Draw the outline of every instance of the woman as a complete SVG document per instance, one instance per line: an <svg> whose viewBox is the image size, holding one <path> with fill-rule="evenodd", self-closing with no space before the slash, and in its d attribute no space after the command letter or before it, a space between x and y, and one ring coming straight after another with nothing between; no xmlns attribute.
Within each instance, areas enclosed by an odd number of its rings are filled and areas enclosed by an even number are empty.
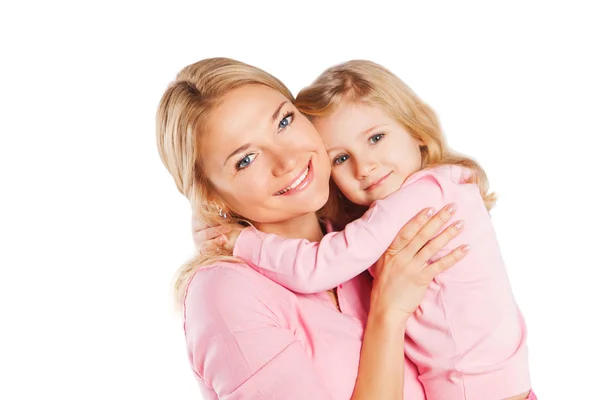
<svg viewBox="0 0 600 400"><path fill-rule="evenodd" d="M405 226L378 265L380 271L371 286L371 277L363 274L338 287L336 291L306 295L296 294L278 285L216 246L182 267L176 287L184 312L186 338L191 363L205 397L209 399L400 399L425 399L414 366L396 355L404 351L403 332L408 318L418 305L428 284L435 275L448 268L466 254L459 248L428 267L424 262L459 233L451 226L433 240L434 234L450 219L452 207L446 207L433 218L433 210L424 210ZM330 165L324 146L314 126L294 108L292 94L280 81L259 69L230 59L207 59L184 68L164 94L157 113L157 137L160 156L181 191L190 201L195 214L210 225L219 225L225 217L229 222L250 223L264 232L317 241L331 228L319 221L316 213L327 201ZM293 186L308 166L308 176L300 186ZM248 157L260 157L248 168Z"/></svg>

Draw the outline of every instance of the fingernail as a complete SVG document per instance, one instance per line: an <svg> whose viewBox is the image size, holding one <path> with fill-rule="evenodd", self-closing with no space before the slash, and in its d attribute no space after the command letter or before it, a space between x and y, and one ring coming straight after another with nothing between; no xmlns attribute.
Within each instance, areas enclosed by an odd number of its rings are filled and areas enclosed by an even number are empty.
<svg viewBox="0 0 600 400"><path fill-rule="evenodd" d="M434 215L435 211L435 209L433 208L429 208L426 212L426 217L430 218Z"/></svg>
<svg viewBox="0 0 600 400"><path fill-rule="evenodd" d="M460 247L461 251L466 253L467 252L470 250L470 245L464 245Z"/></svg>
<svg viewBox="0 0 600 400"><path fill-rule="evenodd" d="M456 204L453 203L451 204L447 207L447 211L451 214L454 214L456 212L456 208L457 208Z"/></svg>
<svg viewBox="0 0 600 400"><path fill-rule="evenodd" d="M227 233L231 231L231 228L229 226L225 225L221 225L218 229L219 232L223 233Z"/></svg>
<svg viewBox="0 0 600 400"><path fill-rule="evenodd" d="M463 229L464 225L464 220L459 220L461 221L456 222L454 226L456 230L460 230Z"/></svg>

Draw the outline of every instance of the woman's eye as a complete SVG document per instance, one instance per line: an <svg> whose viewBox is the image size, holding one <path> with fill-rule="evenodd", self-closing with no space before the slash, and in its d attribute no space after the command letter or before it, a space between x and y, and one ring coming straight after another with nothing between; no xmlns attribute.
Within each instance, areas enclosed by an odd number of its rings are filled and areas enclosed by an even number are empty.
<svg viewBox="0 0 600 400"><path fill-rule="evenodd" d="M333 162L334 165L338 165L343 163L349 159L349 156L345 154L342 154L334 159Z"/></svg>
<svg viewBox="0 0 600 400"><path fill-rule="evenodd" d="M292 113L288 113L279 123L279 127L278 125L279 130L281 130L285 128L291 124L293 119L294 114Z"/></svg>
<svg viewBox="0 0 600 400"><path fill-rule="evenodd" d="M380 133L380 134L373 135L373 136L369 138L369 143L374 144L381 140L383 138L384 134Z"/></svg>
<svg viewBox="0 0 600 400"><path fill-rule="evenodd" d="M249 154L242 158L236 165L236 169L240 170L245 168L249 166L252 162L256 156L256 154Z"/></svg>

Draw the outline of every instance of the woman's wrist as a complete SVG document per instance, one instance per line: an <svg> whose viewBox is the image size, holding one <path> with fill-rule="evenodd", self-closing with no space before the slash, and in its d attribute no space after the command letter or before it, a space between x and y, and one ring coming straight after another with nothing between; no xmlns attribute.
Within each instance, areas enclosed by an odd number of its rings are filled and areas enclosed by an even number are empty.
<svg viewBox="0 0 600 400"><path fill-rule="evenodd" d="M403 333L406 327L407 322L411 315L403 311L391 307L387 304L382 304L375 299L373 299L371 303L369 314L369 321L375 326L381 328L394 330L399 333Z"/></svg>

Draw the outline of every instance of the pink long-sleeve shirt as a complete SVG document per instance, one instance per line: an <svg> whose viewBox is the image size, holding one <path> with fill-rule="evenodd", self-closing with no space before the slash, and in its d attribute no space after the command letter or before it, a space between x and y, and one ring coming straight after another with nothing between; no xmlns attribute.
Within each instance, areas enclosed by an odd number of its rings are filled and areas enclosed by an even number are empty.
<svg viewBox="0 0 600 400"><path fill-rule="evenodd" d="M187 289L184 304L184 323L189 359L205 400L347 400L351 397L357 376L361 345L368 313L372 278L365 272L338 286L339 312L327 292L304 294L294 293L262 275L246 264L222 263L197 270ZM404 392L406 400L425 400L425 395L414 364L405 357L405 373ZM242 243L237 248L244 252Z"/></svg>
<svg viewBox="0 0 600 400"><path fill-rule="evenodd" d="M460 219L466 220L464 231L433 258L432 262L447 254L456 246L466 243L472 245L469 254L452 268L436 277L427 290L424 300L407 325L406 354L416 365L428 399L499 400L525 392L531 388L526 341L526 326L513 295L490 218L477 186L466 182L471 175L470 170L459 166L447 165L417 172L407 179L400 189L386 198L375 202L361 218L348 224L343 231L328 234L319 242L296 239L287 239L248 228L240 233L233 254L246 260L262 274L288 288L299 293L318 292L332 288L364 271L377 261L391 243L400 229L424 207L440 208L452 202L458 205L453 222Z"/></svg>

